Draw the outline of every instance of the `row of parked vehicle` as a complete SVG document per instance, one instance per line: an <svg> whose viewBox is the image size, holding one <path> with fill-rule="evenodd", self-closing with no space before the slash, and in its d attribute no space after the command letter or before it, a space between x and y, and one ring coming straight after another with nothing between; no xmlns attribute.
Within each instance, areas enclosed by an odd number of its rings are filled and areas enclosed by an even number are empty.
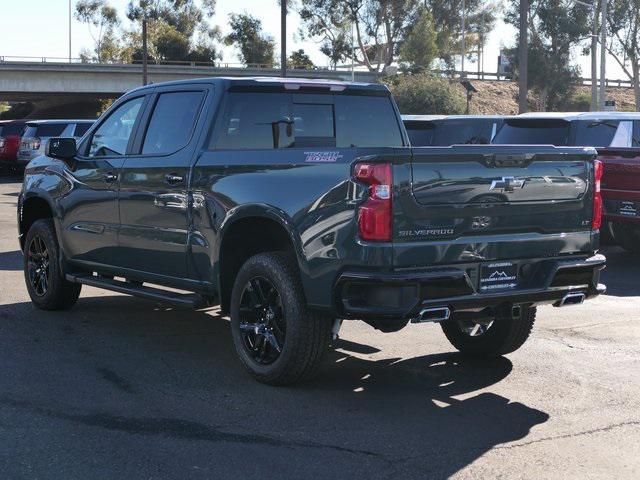
<svg viewBox="0 0 640 480"><path fill-rule="evenodd" d="M615 241L626 250L635 253L640 253L640 113L628 112L595 112L591 113L531 113L515 116L425 116L405 115L403 120L413 146L448 146L460 144L530 145L579 146L596 148L603 165L602 191L604 218ZM527 179L528 184L539 183L541 188L554 183L566 183L569 178L562 176L547 176Z"/></svg>
<svg viewBox="0 0 640 480"><path fill-rule="evenodd" d="M49 139L55 137L70 137L78 139L83 136L94 122L93 120L5 120L0 122L0 166L9 171L15 172L20 171L34 158L44 153L46 144Z"/></svg>

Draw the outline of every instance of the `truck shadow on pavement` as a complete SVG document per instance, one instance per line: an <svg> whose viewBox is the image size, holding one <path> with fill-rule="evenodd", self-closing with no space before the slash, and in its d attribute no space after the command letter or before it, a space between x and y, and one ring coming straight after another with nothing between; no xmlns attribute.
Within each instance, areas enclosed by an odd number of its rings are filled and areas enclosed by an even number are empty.
<svg viewBox="0 0 640 480"><path fill-rule="evenodd" d="M602 272L600 281L607 286L607 290L606 295L625 297L634 296L640 296L640 284L637 280L640 273L640 255L634 255L625 251L621 248L616 246L611 246L601 250L607 259L607 267Z"/></svg>
<svg viewBox="0 0 640 480"><path fill-rule="evenodd" d="M52 431L38 431L45 439L60 471L76 463L84 448L84 437L95 436L95 428L108 448L90 455L107 456L104 462L118 463L114 438L120 448L138 452L140 466L133 476L146 476L145 453L158 439L175 445L166 476L189 471L191 458L179 448L185 440L198 442L190 448L203 450L199 461L210 463L208 472L223 475L224 462L235 465L234 478L254 478L262 455L268 455L271 471L279 471L279 478L299 478L303 474L342 477L347 473L374 478L448 478L494 448L517 448L499 445L524 439L534 426L547 422L548 414L493 392L491 388L509 376L513 366L507 357L488 361L468 360L455 353L437 353L408 358L391 358L373 346L345 340L329 356L320 376L312 382L289 388L273 388L256 383L242 370L233 350L228 321L214 313L166 309L138 299L121 296L83 297L70 312L39 312L26 302L0 306L0 343L4 369L13 373L0 377L0 425L7 409L27 416L34 429L53 420L61 425ZM17 461L27 465L37 450L27 451ZM245 448L261 447L247 463ZM20 427L14 431L24 446L28 444ZM6 440L11 441L12 430L4 430ZM150 452L147 467L155 460Z"/></svg>
<svg viewBox="0 0 640 480"><path fill-rule="evenodd" d="M23 260L22 253L19 249L15 251L5 252L0 252L0 271L23 271Z"/></svg>

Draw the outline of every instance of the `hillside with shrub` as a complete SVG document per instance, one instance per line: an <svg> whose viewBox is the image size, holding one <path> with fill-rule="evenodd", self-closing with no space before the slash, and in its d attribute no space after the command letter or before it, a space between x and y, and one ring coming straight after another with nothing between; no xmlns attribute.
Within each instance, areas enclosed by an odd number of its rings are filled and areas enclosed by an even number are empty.
<svg viewBox="0 0 640 480"><path fill-rule="evenodd" d="M436 77L426 74L399 75L382 80L390 87L402 114L464 114L466 110L466 92L457 79L451 79ZM517 82L488 80L470 80L478 92L472 96L470 114L494 114L513 115L518 113L517 97L518 93ZM562 103L561 111L589 111L590 101L590 86L576 86ZM629 88L609 87L607 91L607 98L616 102L616 110L621 111L635 111L633 90ZM531 111L540 111L538 98L532 90L529 94Z"/></svg>

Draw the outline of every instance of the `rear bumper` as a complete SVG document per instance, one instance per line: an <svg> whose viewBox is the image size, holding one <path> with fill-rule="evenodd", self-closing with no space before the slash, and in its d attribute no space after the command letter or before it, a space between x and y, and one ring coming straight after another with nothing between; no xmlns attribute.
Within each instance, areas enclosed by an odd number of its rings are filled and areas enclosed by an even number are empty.
<svg viewBox="0 0 640 480"><path fill-rule="evenodd" d="M479 293L477 283L466 266L382 273L376 272L344 272L339 278L334 289L338 312L344 318L371 320L379 319L416 318L421 310L431 307L448 307L451 311L462 310L471 310L508 305L523 305L558 304L568 293L583 293L588 300L606 291L605 285L599 284L600 271L607 265L604 255L596 256L567 259L539 259L520 261L522 267L532 265L529 278L524 279L526 287L489 293Z"/></svg>

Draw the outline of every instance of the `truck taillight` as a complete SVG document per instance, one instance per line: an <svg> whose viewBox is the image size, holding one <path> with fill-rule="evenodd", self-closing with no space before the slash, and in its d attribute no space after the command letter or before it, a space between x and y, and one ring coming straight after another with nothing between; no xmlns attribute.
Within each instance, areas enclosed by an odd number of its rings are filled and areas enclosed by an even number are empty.
<svg viewBox="0 0 640 480"><path fill-rule="evenodd" d="M601 192L601 182L603 174L603 163L599 160L594 160L594 182L593 211L592 229L596 230L600 229L602 225L603 207L603 202Z"/></svg>
<svg viewBox="0 0 640 480"><path fill-rule="evenodd" d="M392 237L392 169L390 164L357 163L354 172L355 180L369 186L369 197L359 209L358 216L359 235L362 240L386 242L391 241Z"/></svg>

